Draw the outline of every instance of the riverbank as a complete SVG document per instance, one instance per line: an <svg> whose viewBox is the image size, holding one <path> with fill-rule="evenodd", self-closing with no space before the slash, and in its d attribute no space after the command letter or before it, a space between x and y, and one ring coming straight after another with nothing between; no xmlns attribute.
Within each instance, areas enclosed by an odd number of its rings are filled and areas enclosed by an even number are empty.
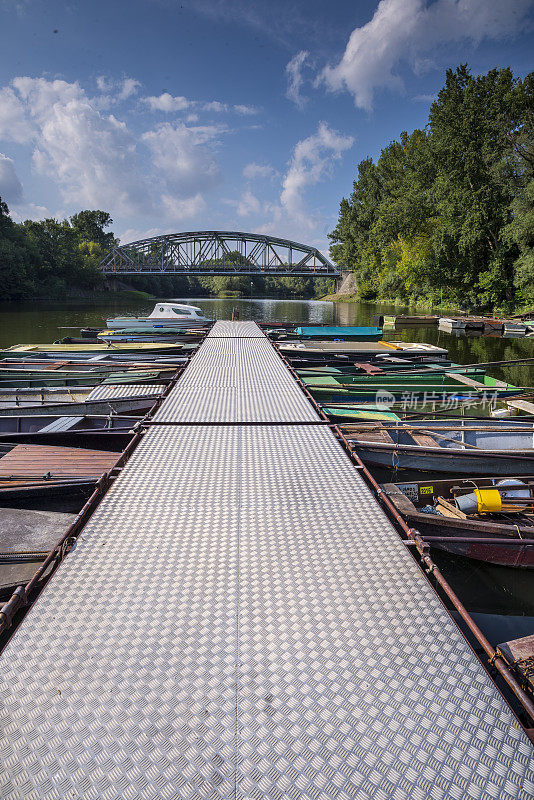
<svg viewBox="0 0 534 800"><path fill-rule="evenodd" d="M396 298L378 298L373 301L365 301L356 294L335 293L324 296L318 299L325 302L360 303L368 304L371 302L378 304L386 304L393 307L426 312L432 311L437 312L452 313L456 315L477 314L488 316L510 316L519 315L530 311L531 307L527 306L523 306L513 309L509 309L496 307L489 310L473 308L467 309L445 304L438 303L431 300L410 302Z"/></svg>
<svg viewBox="0 0 534 800"><path fill-rule="evenodd" d="M78 294L68 296L66 302L74 304L99 303L111 300L121 302L156 300L157 296L143 291L132 289L122 289L114 292L107 291ZM39 298L46 300L53 300L53 298Z"/></svg>

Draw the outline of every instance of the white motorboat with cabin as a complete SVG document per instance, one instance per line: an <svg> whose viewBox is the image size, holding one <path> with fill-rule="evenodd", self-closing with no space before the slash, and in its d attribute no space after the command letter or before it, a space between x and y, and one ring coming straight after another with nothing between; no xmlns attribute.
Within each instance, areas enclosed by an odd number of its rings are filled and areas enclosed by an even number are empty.
<svg viewBox="0 0 534 800"><path fill-rule="evenodd" d="M153 330L163 327L168 328L187 329L205 327L213 321L204 316L200 308L184 304L169 302L157 303L149 317L119 317L107 319L106 322L108 329L142 328L148 330Z"/></svg>

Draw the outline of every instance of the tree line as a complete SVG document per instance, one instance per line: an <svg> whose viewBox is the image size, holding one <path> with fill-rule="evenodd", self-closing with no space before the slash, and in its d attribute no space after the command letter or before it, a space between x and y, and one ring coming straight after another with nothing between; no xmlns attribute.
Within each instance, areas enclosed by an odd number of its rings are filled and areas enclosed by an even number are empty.
<svg viewBox="0 0 534 800"><path fill-rule="evenodd" d="M447 70L445 83L431 107L427 127L402 134L382 150L377 160L366 158L359 163L352 194L341 201L338 223L331 235L331 256L338 265L354 271L361 300L387 300L405 303L447 304L463 308L501 308L510 310L534 305L534 72L518 80L510 69L492 70L485 75L473 76L466 65L460 65L456 70Z"/></svg>
<svg viewBox="0 0 534 800"><path fill-rule="evenodd" d="M0 197L0 274L1 288L0 297L4 300L27 300L41 297L61 299L71 289L90 291L100 288L103 281L98 265L106 251L115 245L114 234L105 231L112 221L110 215L101 211L82 211L65 220L46 219L42 221L28 220L20 224L13 222L6 203Z"/></svg>
<svg viewBox="0 0 534 800"><path fill-rule="evenodd" d="M109 213L101 210L84 210L62 221L54 219L16 223L12 220L6 203L0 197L0 299L7 301L20 301L42 298L60 300L69 295L91 294L103 291L106 287L99 265L106 253L120 242L108 229L114 223ZM159 296L201 296L233 294L240 296L311 297L324 295L333 289L333 282L327 279L314 279L303 277L272 278L260 276L128 276L127 280L130 287ZM229 255L237 265L242 257L238 252Z"/></svg>

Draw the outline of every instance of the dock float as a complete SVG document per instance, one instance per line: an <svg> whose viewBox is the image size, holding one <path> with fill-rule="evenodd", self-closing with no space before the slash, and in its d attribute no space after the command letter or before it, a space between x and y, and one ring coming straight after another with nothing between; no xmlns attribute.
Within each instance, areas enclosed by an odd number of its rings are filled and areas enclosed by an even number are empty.
<svg viewBox="0 0 534 800"><path fill-rule="evenodd" d="M16 631L1 657L0 730L0 796L6 800L198 800L224 798L259 800L451 800L526 800L533 796L534 751L525 734L332 432L324 425L268 339L254 322L217 322L156 414L155 420L65 559Z"/></svg>

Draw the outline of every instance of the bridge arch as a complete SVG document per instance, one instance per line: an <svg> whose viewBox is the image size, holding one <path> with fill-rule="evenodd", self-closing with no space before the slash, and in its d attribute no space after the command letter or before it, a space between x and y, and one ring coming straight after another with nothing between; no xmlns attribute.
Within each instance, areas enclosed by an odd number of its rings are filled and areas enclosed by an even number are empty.
<svg viewBox="0 0 534 800"><path fill-rule="evenodd" d="M118 246L108 253L101 263L100 268L105 275L117 277L124 275L249 275L325 277L335 278L340 276L340 270L316 248L300 243L263 234L228 231L197 231L161 235Z"/></svg>

